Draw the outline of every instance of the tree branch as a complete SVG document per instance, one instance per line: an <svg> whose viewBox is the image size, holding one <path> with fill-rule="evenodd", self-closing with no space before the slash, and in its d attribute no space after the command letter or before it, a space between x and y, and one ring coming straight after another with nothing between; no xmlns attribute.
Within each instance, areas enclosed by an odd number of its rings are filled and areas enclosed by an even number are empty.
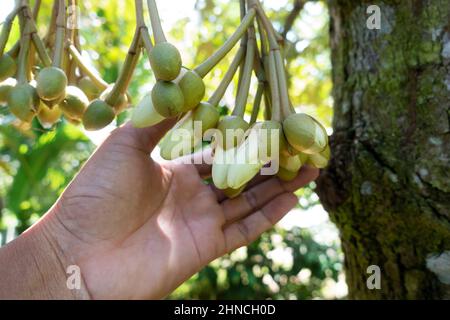
<svg viewBox="0 0 450 320"><path fill-rule="evenodd" d="M287 34L292 28L297 17L298 17L302 10L307 0L294 0L294 6L292 10L287 17L285 21L285 23L281 35L285 40L287 35Z"/></svg>

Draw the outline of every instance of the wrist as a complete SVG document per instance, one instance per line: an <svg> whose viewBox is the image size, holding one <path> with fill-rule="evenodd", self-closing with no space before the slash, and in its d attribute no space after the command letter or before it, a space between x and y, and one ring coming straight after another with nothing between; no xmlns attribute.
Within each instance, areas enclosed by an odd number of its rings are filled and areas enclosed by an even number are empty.
<svg viewBox="0 0 450 320"><path fill-rule="evenodd" d="M62 249L61 242L62 233L52 219L45 217L15 240L0 250L0 263L2 271L0 275L0 298L9 299L90 299L89 295L83 282L82 276L71 257Z"/></svg>

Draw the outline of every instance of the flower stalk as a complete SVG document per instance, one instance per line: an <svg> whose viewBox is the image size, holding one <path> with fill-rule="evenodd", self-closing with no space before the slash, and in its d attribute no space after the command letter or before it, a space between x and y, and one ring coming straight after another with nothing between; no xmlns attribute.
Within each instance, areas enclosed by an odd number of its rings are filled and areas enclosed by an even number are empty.
<svg viewBox="0 0 450 320"><path fill-rule="evenodd" d="M193 70L199 75L199 76L203 78L227 55L236 44L244 35L252 24L256 14L256 12L254 9L250 9L245 16L240 25L236 30L219 49L212 55L202 63Z"/></svg>

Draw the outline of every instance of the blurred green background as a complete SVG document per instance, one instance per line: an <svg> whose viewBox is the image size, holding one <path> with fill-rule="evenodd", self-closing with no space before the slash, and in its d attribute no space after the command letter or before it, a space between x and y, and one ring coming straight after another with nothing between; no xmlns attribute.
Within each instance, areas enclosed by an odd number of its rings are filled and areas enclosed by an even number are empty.
<svg viewBox="0 0 450 320"><path fill-rule="evenodd" d="M314 192L315 184L299 191L299 205L276 227L250 246L215 261L176 290L169 298L196 299L297 299L344 298L346 294L345 280L342 270L343 258L336 229L329 221ZM53 130L44 130L36 121L31 129L20 124L8 111L6 107L0 107L0 245L10 241L39 219L53 204L98 144L115 126L95 133L86 133L80 128L61 121ZM325 2L315 1L307 3L287 36L287 53L289 74L290 94L295 107L319 118L331 132L332 103L328 35L328 15ZM239 23L239 1L199 0L157 0L164 27L170 40L181 50L184 66L193 67L215 51L227 38ZM103 78L110 83L115 81L134 32L134 0L98 0L94 1L80 1L80 29L84 54L100 72ZM146 56L144 54L135 73L130 92L135 102L153 87L154 79ZM277 29L282 30L286 18L293 6L293 0L265 0L264 4ZM232 55L231 53L206 79L208 96L215 88L226 71ZM45 35L50 13L50 1L43 1L38 23L40 33ZM223 108L232 107L236 87L233 83L223 101ZM0 22L10 10L15 0L2 0L0 6ZM8 47L18 38L17 22ZM129 116L129 110L120 116L117 125L124 122Z"/></svg>

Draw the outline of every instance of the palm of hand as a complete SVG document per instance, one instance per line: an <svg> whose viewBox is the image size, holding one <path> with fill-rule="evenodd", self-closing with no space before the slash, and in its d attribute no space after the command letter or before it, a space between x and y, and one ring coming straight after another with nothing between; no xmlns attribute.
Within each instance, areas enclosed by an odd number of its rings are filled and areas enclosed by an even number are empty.
<svg viewBox="0 0 450 320"><path fill-rule="evenodd" d="M96 152L66 191L57 205L54 216L63 229L66 239L60 243L71 243L62 248L79 266L88 289L93 298L162 298L212 260L253 240L261 233L270 227L295 205L296 199L291 192L312 179L318 174L315 170L310 170L294 183L283 185L275 179L267 180L257 185L236 199L224 201L212 188L205 184L195 166L171 162L158 164L149 157L149 153L169 124L165 123L154 128L139 130L126 126L115 131Z"/></svg>

